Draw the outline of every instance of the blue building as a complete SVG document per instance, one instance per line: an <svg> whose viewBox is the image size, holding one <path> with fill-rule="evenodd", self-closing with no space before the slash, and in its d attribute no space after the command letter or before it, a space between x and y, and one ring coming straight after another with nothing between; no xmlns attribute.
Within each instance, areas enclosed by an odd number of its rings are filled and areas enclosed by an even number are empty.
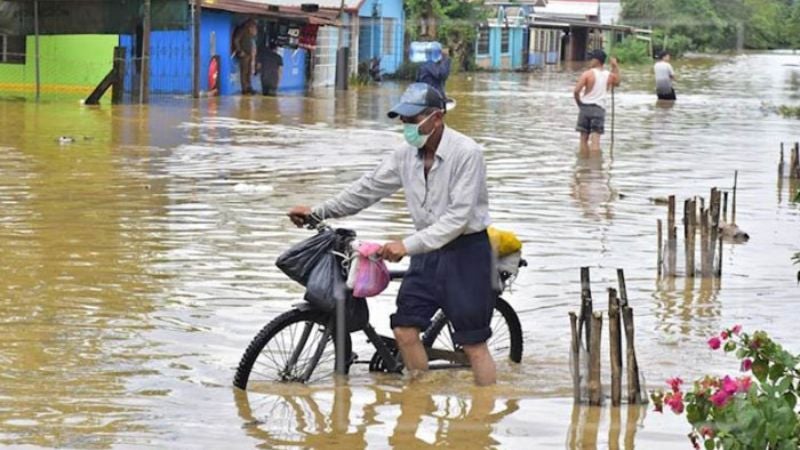
<svg viewBox="0 0 800 450"><path fill-rule="evenodd" d="M527 55L529 34L528 30L527 17L532 10L530 5L517 5L510 4L497 4L494 13L487 21L479 27L475 53L475 59L478 66L485 69L496 70L516 70L523 69L527 64Z"/></svg>

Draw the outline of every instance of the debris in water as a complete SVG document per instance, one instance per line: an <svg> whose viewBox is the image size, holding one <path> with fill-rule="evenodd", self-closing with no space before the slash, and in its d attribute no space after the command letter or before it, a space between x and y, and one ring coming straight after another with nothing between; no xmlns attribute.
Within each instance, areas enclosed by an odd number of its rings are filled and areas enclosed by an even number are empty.
<svg viewBox="0 0 800 450"><path fill-rule="evenodd" d="M234 191L239 193L248 194L261 194L273 192L274 187L270 185L259 185L244 183L239 183L234 186Z"/></svg>
<svg viewBox="0 0 800 450"><path fill-rule="evenodd" d="M75 142L75 140L73 137L64 135L65 136L60 136L57 140L57 142L61 145L66 145L71 144Z"/></svg>

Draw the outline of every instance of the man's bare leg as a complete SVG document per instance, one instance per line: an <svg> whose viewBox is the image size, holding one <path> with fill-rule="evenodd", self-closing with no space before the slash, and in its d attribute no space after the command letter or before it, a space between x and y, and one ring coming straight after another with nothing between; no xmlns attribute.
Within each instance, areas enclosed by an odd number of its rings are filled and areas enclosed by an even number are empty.
<svg viewBox="0 0 800 450"><path fill-rule="evenodd" d="M584 132L580 132L580 151L583 153L587 153L589 149L589 133Z"/></svg>
<svg viewBox="0 0 800 450"><path fill-rule="evenodd" d="M394 327L393 332L404 363L405 367L413 377L428 369L428 363L427 354L419 336L420 330L413 327Z"/></svg>
<svg viewBox="0 0 800 450"><path fill-rule="evenodd" d="M591 150L595 152L600 152L601 150L600 143L600 139L601 135L598 133L592 133L591 136Z"/></svg>
<svg viewBox="0 0 800 450"><path fill-rule="evenodd" d="M486 343L467 345L462 346L470 362L476 384L479 386L491 385L496 383L496 368L495 363L489 351Z"/></svg>

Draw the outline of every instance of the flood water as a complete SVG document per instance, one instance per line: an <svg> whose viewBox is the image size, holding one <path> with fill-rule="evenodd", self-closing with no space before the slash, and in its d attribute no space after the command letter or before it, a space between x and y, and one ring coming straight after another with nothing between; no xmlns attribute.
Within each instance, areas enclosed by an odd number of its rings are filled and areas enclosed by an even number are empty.
<svg viewBox="0 0 800 450"><path fill-rule="evenodd" d="M638 408L573 408L568 362L569 328L567 313L579 309L579 267L591 266L594 295L604 306L605 288L615 286L615 268L623 267L636 316L638 360L649 388L658 387L666 377L735 372L736 361L706 349L705 338L722 328L740 322L746 330L765 329L795 352L800 352L797 304L800 293L790 256L800 249L800 207L790 202L789 186L776 178L780 141L800 141L799 123L762 110L761 103L796 104L800 99L800 55L773 53L677 61L678 101L672 108L656 104L650 67L624 69L625 81L616 96L614 149L605 135L602 155L584 156L577 151L576 112L570 93L578 71L568 70L529 74L479 73L452 79L447 90L459 103L446 121L485 145L493 219L498 227L518 232L529 264L506 297L519 313L524 329L524 356L521 365L500 364L497 387L473 389L469 371L436 372L412 383L396 376L369 374L364 366L355 367L347 383L306 386L276 385L263 392L238 392L231 385L235 367L250 339L262 326L301 298L302 290L273 267L277 254L310 233L292 228L283 213L292 205L318 203L339 191L401 142L398 125L384 116L403 88L394 83L308 98L161 99L155 105L87 108L71 102L0 101L0 414L0 444L79 448L425 448L449 444L458 448L689 449L685 419ZM666 207L650 203L649 197L707 195L711 187L729 188L738 169L737 223L752 236L747 244L725 247L722 281L656 281L656 219L666 219ZM338 224L356 229L362 237L381 240L406 236L412 229L401 198L396 196ZM370 300L372 322L388 334L388 316L393 310L394 285L386 295ZM353 344L363 359L371 352L361 335ZM60 135L74 136L75 143L59 145Z"/></svg>

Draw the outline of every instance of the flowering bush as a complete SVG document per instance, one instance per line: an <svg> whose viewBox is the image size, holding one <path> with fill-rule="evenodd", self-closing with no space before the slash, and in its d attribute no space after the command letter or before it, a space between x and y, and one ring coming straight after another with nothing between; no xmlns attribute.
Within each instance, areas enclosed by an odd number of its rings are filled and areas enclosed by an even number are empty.
<svg viewBox="0 0 800 450"><path fill-rule="evenodd" d="M740 370L753 375L716 377L706 376L694 382L690 391L682 391L683 380L676 378L667 379L668 392L658 391L651 394L656 411L661 412L666 404L676 415L686 413L687 420L693 426L689 437L695 448L699 450L701 441L706 450L719 449L729 450L740 449L796 450L800 441L800 422L796 408L800 394L800 357L791 354L769 338L765 332L757 331L751 335L741 332L741 326L737 325L709 339L707 344L713 351L722 348L727 353L734 353L740 361Z"/></svg>

